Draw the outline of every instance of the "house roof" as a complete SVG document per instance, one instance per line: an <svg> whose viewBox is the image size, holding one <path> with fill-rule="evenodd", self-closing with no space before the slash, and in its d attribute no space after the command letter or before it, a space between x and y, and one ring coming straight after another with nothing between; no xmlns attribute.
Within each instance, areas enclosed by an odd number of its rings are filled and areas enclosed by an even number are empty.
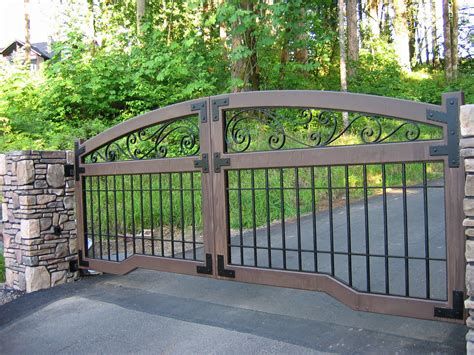
<svg viewBox="0 0 474 355"><path fill-rule="evenodd" d="M38 55L44 58L45 59L49 59L52 57L52 53L48 51L48 46L47 42L40 42L38 43L32 43L31 46L31 50ZM7 46L1 50L0 49L0 54L6 56L11 54L12 52L16 50L17 46L24 47L25 43L24 42L19 40L15 40Z"/></svg>

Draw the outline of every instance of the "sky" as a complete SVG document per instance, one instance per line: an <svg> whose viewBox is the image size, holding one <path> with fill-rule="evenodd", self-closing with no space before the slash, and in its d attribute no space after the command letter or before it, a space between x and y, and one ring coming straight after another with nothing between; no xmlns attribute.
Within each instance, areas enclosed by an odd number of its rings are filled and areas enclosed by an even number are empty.
<svg viewBox="0 0 474 355"><path fill-rule="evenodd" d="M31 40L32 43L48 41L49 36L54 36L58 29L58 15L61 11L62 4L69 0L30 0ZM24 0L0 0L0 48L5 47L15 39L24 40ZM461 9L471 3L472 0L460 0L459 5ZM471 7L470 13L471 23L471 28L474 28L474 7ZM441 0L436 0L438 8L441 9ZM442 25L441 21L438 26L440 29Z"/></svg>

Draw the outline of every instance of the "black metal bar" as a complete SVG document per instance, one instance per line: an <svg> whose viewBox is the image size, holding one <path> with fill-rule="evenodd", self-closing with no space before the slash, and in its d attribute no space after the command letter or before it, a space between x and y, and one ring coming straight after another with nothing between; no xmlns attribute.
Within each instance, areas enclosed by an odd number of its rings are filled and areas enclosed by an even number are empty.
<svg viewBox="0 0 474 355"><path fill-rule="evenodd" d="M255 184L254 169L250 169L251 174L252 200L252 217L253 233L254 253L254 266L257 266L257 246L256 225L256 218L255 197L255 189L254 191Z"/></svg>
<svg viewBox="0 0 474 355"><path fill-rule="evenodd" d="M101 207L101 203L100 186L100 176L97 176L97 184L98 190L97 188L98 200L98 218L99 238L99 249L100 259L104 258L103 257L102 235L102 226L101 215L102 211Z"/></svg>
<svg viewBox="0 0 474 355"><path fill-rule="evenodd" d="M270 220L270 205L269 186L269 182L268 169L265 169L265 177L266 199L266 221L267 235L268 257L268 263L270 269L272 267L271 252L271 241Z"/></svg>
<svg viewBox="0 0 474 355"><path fill-rule="evenodd" d="M382 163L382 178L383 200L383 212L384 234L384 245L385 263L384 267L385 271L385 291L388 295L390 292L389 264L388 253L389 253L388 244L388 224L387 197L386 174L386 165Z"/></svg>
<svg viewBox="0 0 474 355"><path fill-rule="evenodd" d="M242 206L241 185L241 170L237 170L237 184L239 189L238 190L238 202L239 208L238 212L239 220L239 226L240 246L240 259L241 265L244 265L243 243L243 239L242 212Z"/></svg>
<svg viewBox="0 0 474 355"><path fill-rule="evenodd" d="M402 183L403 189L402 187L403 199L403 219L404 239L404 243L405 265L405 294L408 298L409 294L409 274L408 251L409 253L408 246L408 229L407 206L407 202L406 179L406 167L405 163L402 163Z"/></svg>
<svg viewBox="0 0 474 355"><path fill-rule="evenodd" d="M329 219L329 225L330 239L331 261L331 275L334 276L335 269L334 252L334 237L333 214L333 204L332 181L332 173L331 166L327 167L328 190L328 197Z"/></svg>
<svg viewBox="0 0 474 355"><path fill-rule="evenodd" d="M283 269L286 269L287 262L286 247L286 243L285 212L285 207L284 188L283 190L284 184L283 179L284 175L283 170L284 169L280 168L280 188L281 216L281 229L282 241L283 263Z"/></svg>
<svg viewBox="0 0 474 355"><path fill-rule="evenodd" d="M196 242L195 223L195 210L194 205L195 207L194 188L194 173L190 172L191 199L192 217L192 235L193 255L193 260L196 260ZM212 262L212 257L211 259L211 264ZM207 254L206 257L207 259ZM212 269L211 271L212 274ZM212 264L211 267L212 268Z"/></svg>
<svg viewBox="0 0 474 355"><path fill-rule="evenodd" d="M106 189L105 195L105 199L106 207L105 205L106 221L106 227L107 247L107 254L108 260L111 260L110 234L110 230L109 209L109 197L108 180L109 176L105 176L105 191Z"/></svg>
<svg viewBox="0 0 474 355"><path fill-rule="evenodd" d="M83 208L83 218L82 216L84 227L83 225L84 236L85 256L88 256L88 248L89 250L88 242L88 238L89 232L88 227L89 229L88 222L87 201L87 199L86 194L87 196L86 184L87 178L86 180L83 176L82 181L82 188L81 195L83 203L84 203ZM91 220L93 219L93 215L91 212ZM55 226L54 228L59 228L59 226ZM61 234L60 232L59 235Z"/></svg>
<svg viewBox="0 0 474 355"><path fill-rule="evenodd" d="M139 175L140 193L140 215L141 229L142 249L142 254L146 254L145 245L145 239L144 220L144 212L143 193L143 175L141 174Z"/></svg>
<svg viewBox="0 0 474 355"><path fill-rule="evenodd" d="M318 252L317 243L317 233L316 214L316 210L315 191L314 186L315 188L315 182L314 184L315 177L314 166L312 166L311 169L311 198L312 220L313 242L313 247L314 271L318 273L318 259L317 250Z"/></svg>
<svg viewBox="0 0 474 355"><path fill-rule="evenodd" d="M90 201L91 217L91 234L92 258L95 258L95 240L94 223L94 219L95 215L94 211L93 194L93 178L91 175L88 180L89 182Z"/></svg>
<svg viewBox="0 0 474 355"><path fill-rule="evenodd" d="M162 173L158 174L159 180L159 204L160 222L160 226L161 246L161 256L164 256L164 236L163 215L163 184Z"/></svg>
<svg viewBox="0 0 474 355"><path fill-rule="evenodd" d="M426 167L426 163L424 161L422 165L423 167L423 193L424 213L424 217L425 247L425 256L426 260L425 262L426 284L426 298L429 299L430 297L430 271L429 258L430 254L429 249L429 231L428 210L427 175Z"/></svg>
<svg viewBox="0 0 474 355"><path fill-rule="evenodd" d="M155 254L155 248L154 229L154 217L153 210L154 212L153 205L153 201L152 182L153 184L152 174L149 174L149 198L150 214L150 218L151 238L151 244L152 256L156 255Z"/></svg>
<svg viewBox="0 0 474 355"><path fill-rule="evenodd" d="M346 220L347 240L348 262L347 266L348 268L348 278L349 286L352 286L352 255L351 257L352 249L352 240L351 229L350 206L350 191L348 187L350 183L349 178L349 167L345 164L345 195L346 199L345 203L346 207Z"/></svg>
<svg viewBox="0 0 474 355"><path fill-rule="evenodd" d="M123 227L124 248L124 258L125 260L128 256L127 245L127 239L126 218L126 206L125 185L125 176L121 174L122 180L122 207Z"/></svg>
<svg viewBox="0 0 474 355"><path fill-rule="evenodd" d="M296 223L297 229L298 261L298 270L302 271L302 255L301 251L302 247L301 236L301 231L300 210L300 204L299 183L299 172L298 168L294 168L295 176L295 180L296 208L296 212L297 216Z"/></svg>
<svg viewBox="0 0 474 355"><path fill-rule="evenodd" d="M132 236L133 248L133 254L136 254L136 239L135 222L135 218L134 199L133 175L129 175L130 177L131 198L131 212L132 210L131 217Z"/></svg>
<svg viewBox="0 0 474 355"><path fill-rule="evenodd" d="M363 178L364 200L364 214L365 236L366 258L366 276L367 274L366 280L367 284L366 287L368 292L370 292L371 286L371 282L370 259L370 249L369 220L368 201L367 178L367 167L364 163L363 168Z"/></svg>
<svg viewBox="0 0 474 355"><path fill-rule="evenodd" d="M185 231L184 210L184 204L183 187L183 183L182 172L180 172L179 175L179 184L180 204L181 224L181 229L182 249L182 258L185 259Z"/></svg>
<svg viewBox="0 0 474 355"><path fill-rule="evenodd" d="M114 213L115 233L115 237L116 257L116 261L119 261L119 255L118 236L118 220L117 201L117 190L116 177L117 176L113 175L113 179L114 207Z"/></svg>
<svg viewBox="0 0 474 355"><path fill-rule="evenodd" d="M174 240L174 229L173 208L173 204L172 183L172 173L168 173L169 180L168 178L169 185L168 183L169 199L170 206L169 204L170 210L170 234L172 242L171 245L171 251L173 259L175 257Z"/></svg>

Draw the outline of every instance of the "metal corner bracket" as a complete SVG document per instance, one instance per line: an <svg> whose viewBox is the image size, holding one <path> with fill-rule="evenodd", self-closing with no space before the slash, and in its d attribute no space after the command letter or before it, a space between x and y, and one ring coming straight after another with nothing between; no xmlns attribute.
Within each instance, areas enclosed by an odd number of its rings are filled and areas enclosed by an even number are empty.
<svg viewBox="0 0 474 355"><path fill-rule="evenodd" d="M430 146L430 155L435 156L441 156L448 155L448 163L450 168L459 168L460 164L459 139L459 101L458 97L446 97L446 112L427 109L426 115L427 113L427 120L443 123L447 124L447 136L448 145Z"/></svg>
<svg viewBox="0 0 474 355"><path fill-rule="evenodd" d="M207 274L212 275L212 254L206 253L206 262L204 266L197 266L197 268L196 272L202 274Z"/></svg>
<svg viewBox="0 0 474 355"><path fill-rule="evenodd" d="M206 153L204 153L201 155L202 159L198 159L194 160L194 167L197 168L201 168L203 173L208 173L209 171L209 161L208 154Z"/></svg>
<svg viewBox="0 0 474 355"><path fill-rule="evenodd" d="M213 99L212 102L212 115L213 121L219 121L219 107L226 106L230 105L229 104L229 98L222 98L220 99Z"/></svg>
<svg viewBox="0 0 474 355"><path fill-rule="evenodd" d="M230 158L221 158L221 157L220 153L216 152L213 156L214 168L214 172L216 173L220 173L221 171L221 167L224 166L230 166Z"/></svg>
<svg viewBox="0 0 474 355"><path fill-rule="evenodd" d="M207 112L207 101L205 100L199 102L191 104L191 111L199 111L199 115L202 123L206 123L208 121Z"/></svg>
<svg viewBox="0 0 474 355"><path fill-rule="evenodd" d="M223 255L219 255L217 256L218 266L218 276L220 276L230 278L235 278L235 270L225 269L224 264L224 257Z"/></svg>
<svg viewBox="0 0 474 355"><path fill-rule="evenodd" d="M451 308L434 307L434 315L435 317L455 319L464 319L464 292L454 290L453 293L453 303L452 301L453 307Z"/></svg>

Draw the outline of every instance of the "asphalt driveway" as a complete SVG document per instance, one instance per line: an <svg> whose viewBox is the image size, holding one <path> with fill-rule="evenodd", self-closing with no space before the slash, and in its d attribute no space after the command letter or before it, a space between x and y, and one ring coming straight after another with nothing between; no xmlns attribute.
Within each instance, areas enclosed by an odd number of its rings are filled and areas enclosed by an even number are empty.
<svg viewBox="0 0 474 355"><path fill-rule="evenodd" d="M132 353L201 354L306 353L328 352L335 353L432 353L459 353L464 351L466 328L461 325L366 313L353 311L325 294L314 292L240 283L142 270L138 270L125 276L101 276L89 277L75 283L33 293L0 307L0 354L91 353Z"/></svg>

